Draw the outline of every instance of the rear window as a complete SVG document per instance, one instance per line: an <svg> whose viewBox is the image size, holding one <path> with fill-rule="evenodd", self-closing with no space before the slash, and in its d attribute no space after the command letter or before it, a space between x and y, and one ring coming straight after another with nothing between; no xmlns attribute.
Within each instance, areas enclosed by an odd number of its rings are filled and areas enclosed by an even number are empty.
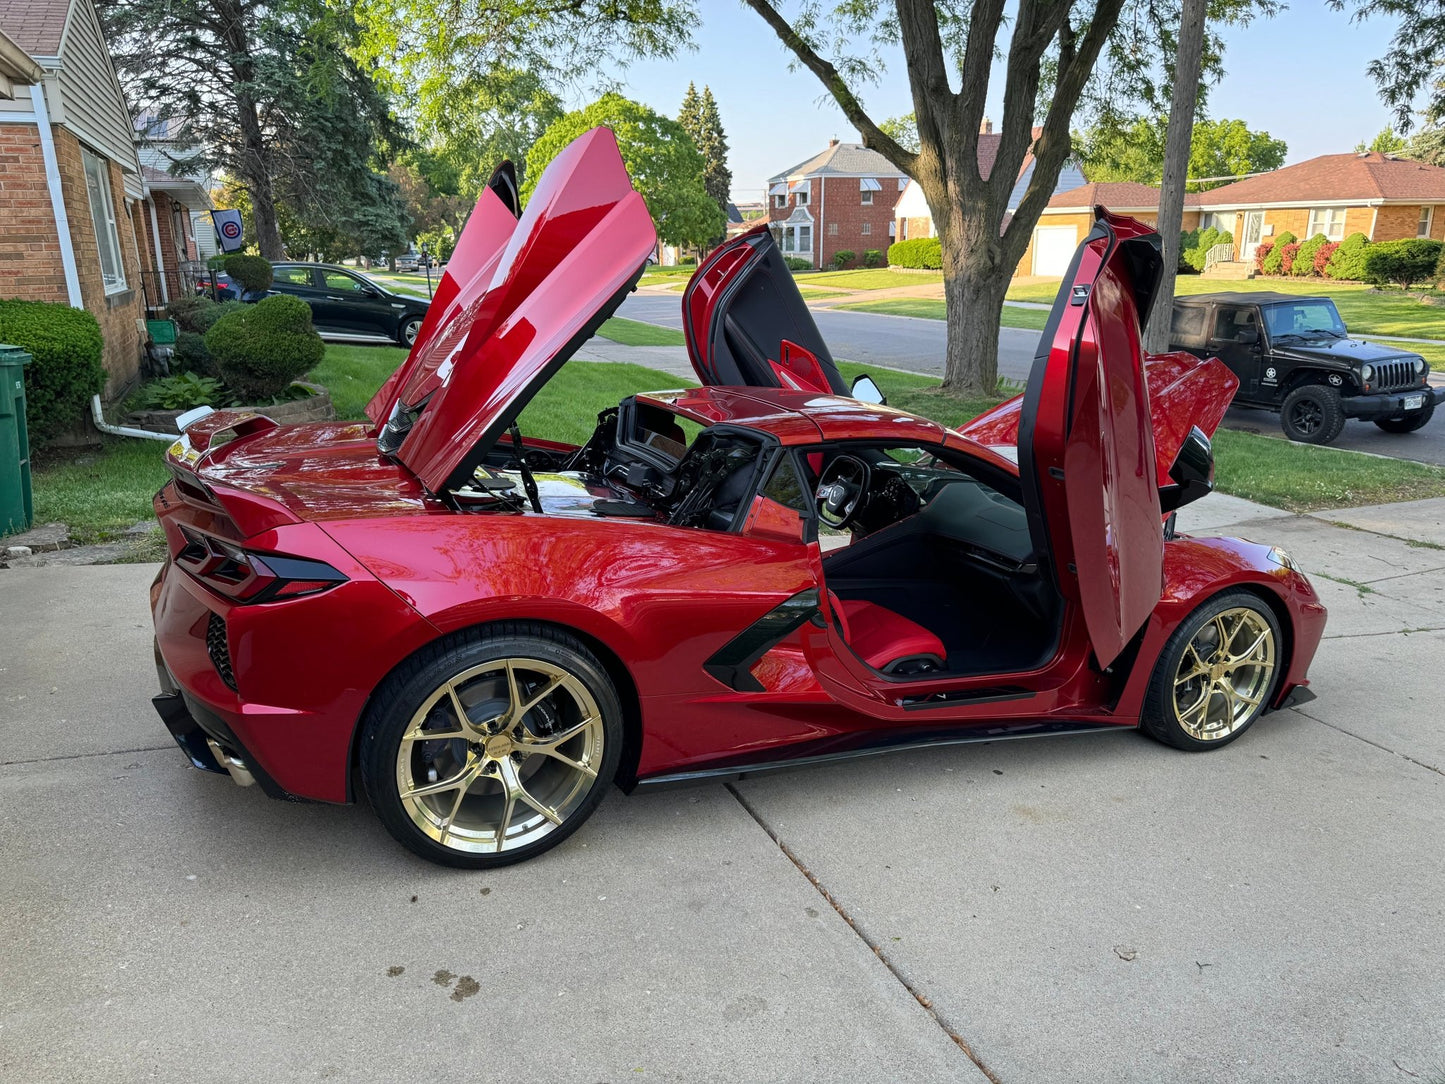
<svg viewBox="0 0 1445 1084"><path fill-rule="evenodd" d="M1171 339L1174 343L1184 346L1201 346L1205 335L1208 309L1204 307L1179 305L1174 308L1171 329Z"/></svg>
<svg viewBox="0 0 1445 1084"><path fill-rule="evenodd" d="M281 267L274 270L274 282L300 286L310 286L312 282L312 272L310 268L302 267Z"/></svg>

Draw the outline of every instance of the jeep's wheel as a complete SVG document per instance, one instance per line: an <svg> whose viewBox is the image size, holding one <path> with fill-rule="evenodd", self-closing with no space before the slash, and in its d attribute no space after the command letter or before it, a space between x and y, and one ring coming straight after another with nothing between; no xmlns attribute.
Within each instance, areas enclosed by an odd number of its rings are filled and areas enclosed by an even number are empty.
<svg viewBox="0 0 1445 1084"><path fill-rule="evenodd" d="M617 770L623 738L620 704L605 670L583 645L561 632L542 626L510 625L443 648L425 651L389 679L363 725L361 771L371 804L392 836L418 855L441 864L467 868L499 866L527 859L550 849L576 830L595 809Z"/></svg>
<svg viewBox="0 0 1445 1084"><path fill-rule="evenodd" d="M1295 388L1285 397L1281 412L1281 426L1287 437L1295 441L1314 444L1328 444L1337 438L1343 428L1345 420L1338 391L1323 385L1308 384Z"/></svg>
<svg viewBox="0 0 1445 1084"><path fill-rule="evenodd" d="M1265 711L1274 683L1281 636L1271 608L1255 594L1236 591L1217 597L1196 610L1173 634L1160 656L1150 683L1141 723L1143 729L1162 742L1190 751L1217 748L1235 739Z"/></svg>
<svg viewBox="0 0 1445 1084"><path fill-rule="evenodd" d="M1399 434L1415 432L1425 426L1433 416L1435 405L1433 401L1427 400L1425 406L1418 410L1389 418L1375 419L1375 425L1385 432Z"/></svg>

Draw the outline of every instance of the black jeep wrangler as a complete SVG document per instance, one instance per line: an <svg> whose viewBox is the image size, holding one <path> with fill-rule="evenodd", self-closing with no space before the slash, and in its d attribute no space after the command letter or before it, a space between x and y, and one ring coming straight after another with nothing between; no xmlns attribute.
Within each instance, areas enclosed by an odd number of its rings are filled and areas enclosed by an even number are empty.
<svg viewBox="0 0 1445 1084"><path fill-rule="evenodd" d="M1418 354L1349 338L1333 302L1328 297L1308 297L1272 292L1224 292L1175 298L1172 317L1171 348L1205 357L1218 356L1241 380L1234 403L1279 411L1284 434L1296 441L1326 445L1338 437L1347 418L1369 419L1387 433L1410 433L1424 426L1445 396L1445 388L1432 389L1427 385L1428 365Z"/></svg>

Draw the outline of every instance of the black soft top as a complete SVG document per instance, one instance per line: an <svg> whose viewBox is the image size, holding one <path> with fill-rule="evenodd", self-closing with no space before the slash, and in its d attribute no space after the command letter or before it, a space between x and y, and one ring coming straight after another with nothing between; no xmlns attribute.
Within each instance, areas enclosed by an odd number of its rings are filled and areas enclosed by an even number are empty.
<svg viewBox="0 0 1445 1084"><path fill-rule="evenodd" d="M1249 292L1237 291L1179 296L1175 296L1175 305L1184 304L1189 305L1216 302L1227 304L1247 305L1258 304L1265 305L1285 302L1318 301L1331 301L1329 297L1318 295L1300 295L1277 292L1253 291Z"/></svg>

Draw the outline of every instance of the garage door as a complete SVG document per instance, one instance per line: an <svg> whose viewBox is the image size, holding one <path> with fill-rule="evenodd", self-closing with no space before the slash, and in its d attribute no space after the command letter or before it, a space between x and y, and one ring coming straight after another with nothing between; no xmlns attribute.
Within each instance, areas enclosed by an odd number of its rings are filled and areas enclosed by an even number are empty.
<svg viewBox="0 0 1445 1084"><path fill-rule="evenodd" d="M1033 275L1061 277L1066 271L1077 245L1076 226L1040 226L1035 229L1033 237Z"/></svg>

